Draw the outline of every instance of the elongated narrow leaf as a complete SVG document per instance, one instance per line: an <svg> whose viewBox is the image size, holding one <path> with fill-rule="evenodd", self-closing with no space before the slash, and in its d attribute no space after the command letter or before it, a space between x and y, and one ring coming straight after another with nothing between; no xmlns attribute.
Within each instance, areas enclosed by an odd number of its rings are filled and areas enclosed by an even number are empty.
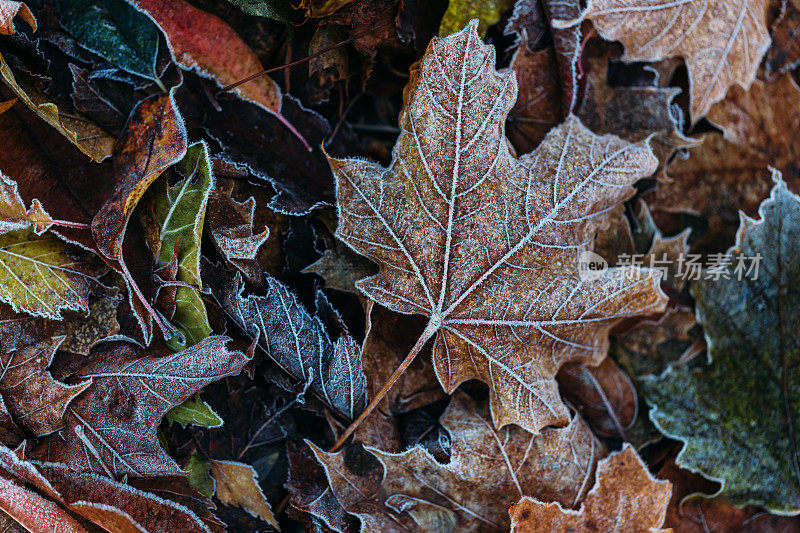
<svg viewBox="0 0 800 533"><path fill-rule="evenodd" d="M304 383L324 401L349 418L357 416L366 404L366 379L363 372L360 348L349 334L344 331L334 344L319 317L310 315L289 289L277 279L266 276L267 290L266 295L252 295L244 296L242 287L226 296L223 306L227 313L253 338L258 337L259 343L270 357L282 368L296 379ZM241 283L241 276L237 273L237 288Z"/></svg>

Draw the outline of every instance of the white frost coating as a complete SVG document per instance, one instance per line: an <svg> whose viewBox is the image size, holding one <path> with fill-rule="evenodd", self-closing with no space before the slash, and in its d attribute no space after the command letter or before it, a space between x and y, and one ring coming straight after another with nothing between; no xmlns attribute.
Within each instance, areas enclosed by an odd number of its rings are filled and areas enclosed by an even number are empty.
<svg viewBox="0 0 800 533"><path fill-rule="evenodd" d="M482 45L473 24L462 32L432 42L417 71L413 72L400 122L402 128L389 169L358 159L330 160L336 176L340 223L336 235L359 253L380 264L381 273L358 283L371 299L402 313L442 317L433 355L436 372L446 391L451 392L463 381L477 377L491 386L493 420L499 427L512 421L534 432L550 424L564 425L569 419L553 379L559 367L568 360L598 362L606 355L608 330L622 318L661 311L667 300L657 285L661 273L642 269L611 269L599 280L581 281L577 269L577 253L590 247L599 226L614 208L633 194L632 184L656 170L657 161L646 141L633 144L610 135L596 136L572 116L551 132L536 151L516 159L510 155L503 125L517 94L513 71L495 72L494 47Z"/></svg>

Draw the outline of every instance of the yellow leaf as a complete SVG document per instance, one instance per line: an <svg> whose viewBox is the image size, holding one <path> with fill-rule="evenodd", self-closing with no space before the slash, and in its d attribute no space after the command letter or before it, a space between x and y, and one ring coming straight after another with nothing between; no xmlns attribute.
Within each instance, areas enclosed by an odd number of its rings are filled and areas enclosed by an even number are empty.
<svg viewBox="0 0 800 533"><path fill-rule="evenodd" d="M240 506L252 515L261 518L275 528L279 529L269 504L258 485L256 471L250 466L239 462L210 460L211 469L216 485L216 495L223 504Z"/></svg>
<svg viewBox="0 0 800 533"><path fill-rule="evenodd" d="M0 75L8 87L33 111L57 130L94 161L99 162L111 156L115 140L113 137L85 118L79 115L72 114L68 116L61 114L57 106L49 101L32 86L16 78L4 58L0 54Z"/></svg>
<svg viewBox="0 0 800 533"><path fill-rule="evenodd" d="M61 310L88 310L87 298L91 287L104 268L91 260L88 253L49 234L37 236L32 229L13 231L0 235L0 300L10 304L15 311L23 311L33 315L61 320Z"/></svg>

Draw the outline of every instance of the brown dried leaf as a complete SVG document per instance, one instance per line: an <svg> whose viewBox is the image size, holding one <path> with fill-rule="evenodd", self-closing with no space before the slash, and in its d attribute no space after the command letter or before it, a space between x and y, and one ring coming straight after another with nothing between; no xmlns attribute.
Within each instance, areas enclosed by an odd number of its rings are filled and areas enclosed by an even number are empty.
<svg viewBox="0 0 800 533"><path fill-rule="evenodd" d="M703 498L700 494L712 494L718 491L718 484L710 481L699 475L677 466L674 459L668 459L658 473L658 477L669 480L674 485L664 525L682 533L734 533L744 531L758 531L762 533L797 533L800 529L800 518L777 516L763 511L755 506L737 507L723 500Z"/></svg>
<svg viewBox="0 0 800 533"><path fill-rule="evenodd" d="M250 466L241 462L210 460L211 471L215 481L216 495L224 505L237 505L242 507L249 513L262 519L276 529L280 529L274 517L269 504L259 486L257 472Z"/></svg>
<svg viewBox="0 0 800 533"><path fill-rule="evenodd" d="M31 11L25 3L11 0L0 0L0 34L7 35L11 35L15 33L14 24L14 17L19 16L29 24L34 32L37 30L37 22Z"/></svg>
<svg viewBox="0 0 800 533"><path fill-rule="evenodd" d="M704 136L702 145L690 149L688 159L675 158L667 169L668 181L660 182L654 201L650 202L653 211L686 212L703 216L708 219L709 228L697 246L711 244L720 251L727 249L739 224L739 209L754 217L762 199L768 195L773 183L768 165L782 171L790 190L800 190L800 181L795 170L800 153L800 136L787 133L800 130L800 89L787 73L774 83L766 84L758 80L754 81L749 91L734 87L726 99L712 107L707 118L722 128L726 134L710 133Z"/></svg>
<svg viewBox="0 0 800 533"><path fill-rule="evenodd" d="M208 224L213 241L217 248L225 259L243 273L250 282L260 282L261 271L256 260L260 247L268 240L270 233L269 227L265 227L261 233L254 234L254 217L256 205L256 200L252 196L244 202L238 202L232 197L233 183L229 182L224 183L220 182L210 195L207 208L207 216Z"/></svg>
<svg viewBox="0 0 800 533"><path fill-rule="evenodd" d="M593 282L579 279L577 253L589 244L605 214L633 193L632 183L656 169L657 161L645 143L632 144L615 137L594 135L573 116L551 132L535 152L517 159L511 155L502 129L517 92L513 72L496 73L493 47L482 45L473 24L466 29L445 39L435 39L412 75L400 121L402 128L390 169L358 159L330 159L336 176L340 218L337 237L381 266L380 273L357 284L374 301L401 313L426 315L431 318L417 346L436 334L433 357L436 374L448 394L466 380L476 378L490 384L493 420L498 427L514 422L534 432L549 424L564 425L570 420L553 378L559 367L567 361L600 362L607 352L607 331L622 318L662 311L666 301L658 286L659 274L638 269L613 269Z"/></svg>
<svg viewBox="0 0 800 533"><path fill-rule="evenodd" d="M558 375L558 382L564 396L579 412L599 435L606 437L624 437L627 429L631 427L637 417L638 399L635 387L625 372L610 358L606 358L600 365L594 367L570 362L562 367Z"/></svg>
<svg viewBox="0 0 800 533"><path fill-rule="evenodd" d="M0 393L15 422L39 436L54 432L64 426L63 416L70 402L92 384L90 380L69 386L55 380L47 369L50 365L57 350L65 337L57 337L12 351L0 353Z"/></svg>
<svg viewBox="0 0 800 533"><path fill-rule="evenodd" d="M22 484L27 484L33 487L42 495L63 505L71 511L85 518L106 530L130 533L145 531L155 531L208 532L208 528L193 511L181 505L93 473L80 473L64 465L51 463L37 464L22 460L6 447L0 447L0 470L4 476Z"/></svg>
<svg viewBox="0 0 800 533"><path fill-rule="evenodd" d="M53 337L61 336L65 337L58 349L87 356L91 347L99 340L115 334L120 330L116 317L119 300L106 295L101 296L90 298L89 311L86 316L68 312L63 320L58 321L35 317L18 315L8 305L0 305L0 351L7 352Z"/></svg>
<svg viewBox="0 0 800 533"><path fill-rule="evenodd" d="M637 87L613 87L607 82L608 66L608 53L595 58L584 55L582 61L590 66L586 78L586 92L576 113L583 123L595 133L612 133L631 142L641 141L651 135L651 146L662 168L676 150L701 144L699 140L684 136L681 131L683 124L683 114L680 109L673 101L680 92L679 88Z"/></svg>
<svg viewBox="0 0 800 533"><path fill-rule="evenodd" d="M798 36L800 32L800 0L783 0L780 16L775 20L771 28L772 44L765 59L767 78L772 81L782 74L796 67L800 61L800 40Z"/></svg>
<svg viewBox="0 0 800 533"><path fill-rule="evenodd" d="M335 454L328 454L311 444L318 459L324 466L334 494L345 509L361 519L363 530L388 532L429 530L447 526L450 531L498 530L509 528L508 508L526 494L548 501L558 501L569 507L576 505L585 495L597 461L606 452L579 416L573 417L567 427L547 430L535 436L513 425L496 431L484 410L464 393L457 392L441 419L442 425L449 431L452 443L452 455L449 463L441 464L420 446L394 455L371 447L359 457L358 445L352 445Z"/></svg>
<svg viewBox="0 0 800 533"><path fill-rule="evenodd" d="M712 104L722 99L730 86L737 84L747 89L755 77L760 62L770 43L766 22L767 0L710 0L703 2L664 0L590 0L582 16L592 20L596 29L605 39L622 41L626 49L624 60L629 61L656 61L667 57L682 56L686 62L691 82L691 116L695 122L708 112ZM577 24L576 20L566 24Z"/></svg>
<svg viewBox="0 0 800 533"><path fill-rule="evenodd" d="M17 522L24 527L24 531L35 533L49 533L55 531L62 533L86 533L85 529L63 509L53 502L46 499L31 491L24 488L5 478L0 477L0 508ZM2 531L15 531L6 525Z"/></svg>
<svg viewBox="0 0 800 533"><path fill-rule="evenodd" d="M627 443L621 452L615 453L597 464L597 482L585 499L579 510L564 509L559 502L545 503L529 497L524 498L511 508L512 531L516 533L535 533L611 531L624 531L633 533L656 532L664 522L671 491L670 482L656 480L649 472L632 447Z"/></svg>
<svg viewBox="0 0 800 533"><path fill-rule="evenodd" d="M38 460L62 462L77 470L99 472L114 476L126 474L139 477L182 475L182 471L157 442L156 430L166 412L180 404L206 385L226 376L238 374L248 359L243 353L229 350L226 346L229 338L221 336L211 336L183 352L155 355L152 351L144 352L124 343L106 343L72 379L93 379L93 385L69 407L66 417L66 426L59 434L48 437L32 454Z"/></svg>
<svg viewBox="0 0 800 533"><path fill-rule="evenodd" d="M40 235L52 225L53 220L44 209L38 199L33 200L30 208L27 208L18 191L17 182L4 175L0 170L0 234L10 231L32 227L37 235Z"/></svg>
<svg viewBox="0 0 800 533"><path fill-rule="evenodd" d="M182 159L187 149L187 134L173 97L174 89L167 93L156 94L141 101L136 107L129 118L124 130L114 147L114 173L115 187L114 194L92 219L92 234L100 250L105 256L117 260L121 259L122 245L129 217L140 199L151 183L168 167Z"/></svg>

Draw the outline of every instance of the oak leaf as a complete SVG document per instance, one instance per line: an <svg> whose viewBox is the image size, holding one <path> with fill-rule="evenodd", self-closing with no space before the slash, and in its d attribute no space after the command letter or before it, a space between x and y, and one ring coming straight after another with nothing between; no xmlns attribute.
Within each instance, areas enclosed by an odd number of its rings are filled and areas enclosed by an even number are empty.
<svg viewBox="0 0 800 533"><path fill-rule="evenodd" d="M497 431L480 405L459 391L452 398L450 405L440 420L450 435L452 450L450 462L442 465L420 446L395 454L368 447L358 455L358 445L353 445L335 454L324 452L311 443L312 450L325 469L334 494L345 510L361 518L363 531L414 531L435 529L435 522L448 531L501 530L509 526L508 508L526 494L549 501L557 500L569 507L576 505L586 493L596 463L605 453L604 446L597 441L580 417L574 417L567 427L547 430L536 436L514 425Z"/></svg>
<svg viewBox="0 0 800 533"><path fill-rule="evenodd" d="M630 444L625 444L622 451L615 453L598 463L596 483L584 500L579 510L564 509L559 502L546 503L532 498L525 498L511 508L512 532L517 533L535 533L613 531L624 531L634 533L665 531L660 528L664 521L671 493L670 482L655 480Z"/></svg>
<svg viewBox="0 0 800 533"><path fill-rule="evenodd" d="M708 111L713 103L722 99L734 83L747 89L755 77L760 62L770 43L766 25L767 0L710 0L703 2L664 0L590 0L582 16L592 20L597 31L606 39L621 41L626 49L624 61L654 61L669 57L680 56L684 58L689 72L692 121L696 122ZM576 20L563 25L578 24Z"/></svg>
<svg viewBox="0 0 800 533"><path fill-rule="evenodd" d="M0 34L7 35L11 35L15 33L14 24L14 18L18 16L27 22L35 32L37 28L37 23L33 14L25 3L12 0L0 0Z"/></svg>
<svg viewBox="0 0 800 533"><path fill-rule="evenodd" d="M60 429L64 426L63 416L70 402L92 384L90 380L85 381L69 386L55 380L47 369L53 361L56 351L63 341L65 337L57 337L11 351L0 353L0 394L15 422L38 436L48 434Z"/></svg>
<svg viewBox="0 0 800 533"><path fill-rule="evenodd" d="M619 319L661 311L667 301L658 287L659 273L631 268L613 269L591 282L579 278L577 254L588 246L605 214L633 194L632 183L654 171L658 163L646 143L631 144L616 137L594 135L572 116L550 133L535 152L518 158L511 156L502 128L517 91L513 73L494 71L494 48L481 44L474 23L460 33L432 41L424 58L413 72L400 122L402 127L390 168L358 159L330 159L336 178L340 220L336 235L355 250L379 264L380 274L360 281L358 287L373 300L400 313L427 315L430 320L409 358L436 334L433 357L436 374L448 394L466 380L478 378L491 386L492 418L498 427L513 422L535 432L548 425L564 425L570 418L560 398L553 377L566 361L600 362L607 352L607 332Z"/></svg>
<svg viewBox="0 0 800 533"><path fill-rule="evenodd" d="M800 197L790 192L776 171L773 192L759 207L759 220L743 217L734 247L728 251L728 276L708 276L692 285L698 321L703 328L708 346L708 365L704 368L672 367L659 377L644 381L644 395L651 407L650 417L662 432L685 443L676 463L720 482L721 486L716 494L736 505L755 504L781 514L800 514L800 473L797 460L797 432L800 416L796 395L800 375L798 371L798 328L800 317L796 288L800 270ZM741 257L746 258L744 266L755 268L754 272L734 271Z"/></svg>
<svg viewBox="0 0 800 533"><path fill-rule="evenodd" d="M86 533L85 529L66 511L53 502L3 477L0 477L0 508L17 523L23 527L22 531L26 531L34 533L48 533L54 531L66 533ZM3 524L3 531L16 531L13 527Z"/></svg>
<svg viewBox="0 0 800 533"><path fill-rule="evenodd" d="M17 183L0 172L0 234L10 231L32 227L37 235L40 235L52 225L53 221L50 215L46 212L38 199L34 199L30 208L27 208L18 191Z"/></svg>
<svg viewBox="0 0 800 533"><path fill-rule="evenodd" d="M92 379L93 383L70 407L66 416L66 426L59 434L48 437L33 453L37 459L66 463L76 470L102 472L114 477L125 474L140 477L179 475L184 473L157 442L156 430L166 412L178 405L209 383L239 372L248 359L243 353L229 350L226 346L229 338L221 336L212 336L181 352L158 355L142 352L125 343L107 343L95 352L89 361L73 378L79 380Z"/></svg>
<svg viewBox="0 0 800 533"><path fill-rule="evenodd" d="M59 320L63 318L62 312L66 310L88 311L88 296L92 288L100 284L96 278L105 272L104 266L97 263L89 253L59 239L50 233L36 235L33 229L23 229L0 234L0 301L10 304L15 311L22 311L35 316Z"/></svg>

